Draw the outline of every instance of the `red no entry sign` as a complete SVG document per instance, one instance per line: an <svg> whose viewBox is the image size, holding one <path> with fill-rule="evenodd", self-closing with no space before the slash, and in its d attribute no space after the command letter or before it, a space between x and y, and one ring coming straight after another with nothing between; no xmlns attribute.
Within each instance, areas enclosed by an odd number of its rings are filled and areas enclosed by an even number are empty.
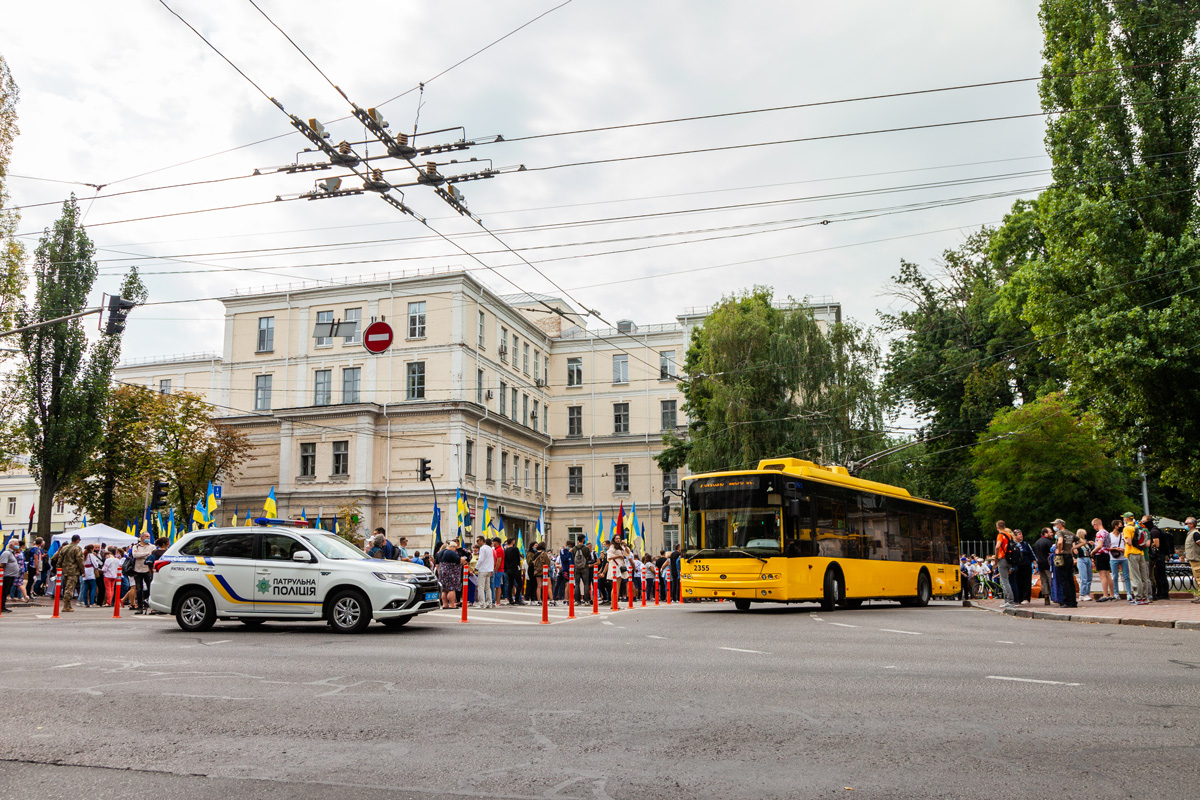
<svg viewBox="0 0 1200 800"><path fill-rule="evenodd" d="M374 354L382 353L392 344L394 336L393 330L389 324L383 321L377 321L372 323L365 329L363 337L363 345L366 350Z"/></svg>

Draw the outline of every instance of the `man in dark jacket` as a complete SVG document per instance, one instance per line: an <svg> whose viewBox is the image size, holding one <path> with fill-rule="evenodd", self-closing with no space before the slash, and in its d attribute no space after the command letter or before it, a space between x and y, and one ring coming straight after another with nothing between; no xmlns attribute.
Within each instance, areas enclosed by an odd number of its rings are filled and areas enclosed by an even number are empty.
<svg viewBox="0 0 1200 800"><path fill-rule="evenodd" d="M1016 540L1014 550L1010 555L1010 563L1015 562L1015 568L1012 579L1017 604L1031 601L1031 590L1032 570L1035 559L1035 554L1030 544L1024 540L1023 532L1018 529L1013 532Z"/></svg>
<svg viewBox="0 0 1200 800"><path fill-rule="evenodd" d="M521 554L513 538L509 538L504 549L504 571L507 584L508 601L510 605L524 605L525 601L522 596L520 567L521 563Z"/></svg>
<svg viewBox="0 0 1200 800"><path fill-rule="evenodd" d="M1153 600L1169 600L1170 587L1166 569L1167 560L1174 552L1174 541L1173 534L1161 531L1152 520L1149 525L1151 571L1153 586Z"/></svg>
<svg viewBox="0 0 1200 800"><path fill-rule="evenodd" d="M591 602L591 587L592 579L591 572L593 559L590 548L584 539L580 538L576 542L572 552L575 569L576 584L574 588L576 598L576 602L584 603Z"/></svg>
<svg viewBox="0 0 1200 800"><path fill-rule="evenodd" d="M1050 567L1050 559L1054 546L1054 542L1050 528L1046 527L1041 530L1041 536L1032 546L1039 573L1040 592L1045 605L1050 605L1051 590Z"/></svg>

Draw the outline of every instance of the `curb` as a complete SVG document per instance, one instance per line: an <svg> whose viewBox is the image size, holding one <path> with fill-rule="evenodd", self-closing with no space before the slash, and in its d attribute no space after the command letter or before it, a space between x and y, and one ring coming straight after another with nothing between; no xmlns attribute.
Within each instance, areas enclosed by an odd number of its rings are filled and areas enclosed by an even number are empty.
<svg viewBox="0 0 1200 800"><path fill-rule="evenodd" d="M1019 618L1058 621L1068 621L1084 623L1122 625L1190 630L1200 630L1200 621L1108 617L1033 610L1029 609L1000 609L984 606L975 601L968 601L971 607L992 613Z"/></svg>

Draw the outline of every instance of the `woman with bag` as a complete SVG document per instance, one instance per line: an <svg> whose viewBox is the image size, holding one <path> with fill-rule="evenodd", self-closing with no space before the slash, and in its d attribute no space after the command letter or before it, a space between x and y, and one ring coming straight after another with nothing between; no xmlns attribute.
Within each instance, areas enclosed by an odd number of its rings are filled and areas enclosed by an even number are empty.
<svg viewBox="0 0 1200 800"><path fill-rule="evenodd" d="M1073 552L1076 559L1079 578L1079 588L1078 601L1093 601L1091 593L1093 574L1092 548L1086 540L1086 531L1082 528L1077 530L1073 547Z"/></svg>
<svg viewBox="0 0 1200 800"><path fill-rule="evenodd" d="M102 567L106 590L106 596L111 603L115 605L120 593L122 562L117 556L116 548L110 548L104 561Z"/></svg>
<svg viewBox="0 0 1200 800"><path fill-rule="evenodd" d="M621 590L629 575L626 559L626 553L619 534L615 534L610 541L610 546L607 553L608 565L608 576L611 585L610 592L611 597L616 601L621 600Z"/></svg>
<svg viewBox="0 0 1200 800"><path fill-rule="evenodd" d="M1121 579L1123 576L1127 599L1133 599L1130 580L1130 572L1125 550L1126 544L1123 531L1124 523L1122 519L1114 519L1111 524L1108 549L1113 585L1114 599L1120 598L1121 589Z"/></svg>

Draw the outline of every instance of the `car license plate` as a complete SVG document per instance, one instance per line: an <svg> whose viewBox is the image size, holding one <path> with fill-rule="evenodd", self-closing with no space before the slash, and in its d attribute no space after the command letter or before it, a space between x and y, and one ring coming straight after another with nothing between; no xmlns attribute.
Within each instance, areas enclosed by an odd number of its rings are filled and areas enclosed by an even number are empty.
<svg viewBox="0 0 1200 800"><path fill-rule="evenodd" d="M424 598L425 601L435 601L439 599L439 592L426 592Z"/></svg>

